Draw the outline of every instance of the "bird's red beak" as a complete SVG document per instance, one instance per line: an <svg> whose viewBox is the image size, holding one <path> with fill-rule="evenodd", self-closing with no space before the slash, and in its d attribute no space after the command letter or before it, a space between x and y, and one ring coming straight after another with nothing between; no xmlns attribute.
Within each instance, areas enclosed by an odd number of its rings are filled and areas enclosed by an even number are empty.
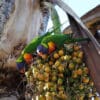
<svg viewBox="0 0 100 100"><path fill-rule="evenodd" d="M43 55L43 53L42 52L38 52L38 54L41 58Z"/></svg>

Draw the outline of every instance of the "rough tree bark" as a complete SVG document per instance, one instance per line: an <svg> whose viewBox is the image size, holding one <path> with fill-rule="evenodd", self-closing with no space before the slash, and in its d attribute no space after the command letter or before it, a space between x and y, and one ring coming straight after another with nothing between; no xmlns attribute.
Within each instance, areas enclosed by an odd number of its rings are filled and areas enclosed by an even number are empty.
<svg viewBox="0 0 100 100"><path fill-rule="evenodd" d="M15 60L18 55L19 55L25 44L26 44L32 40L35 37L39 35L43 35L45 33L49 17L49 12L48 7L47 9L43 3L43 2L47 0L20 0L15 0L15 8L9 19L6 23L3 30L0 41L0 54L1 64L4 60L5 62L5 66L16 66L15 64ZM49 2L51 0L47 1ZM13 59L12 57L13 55ZM11 3L11 0L10 1ZM5 11L5 8L4 9Z"/></svg>

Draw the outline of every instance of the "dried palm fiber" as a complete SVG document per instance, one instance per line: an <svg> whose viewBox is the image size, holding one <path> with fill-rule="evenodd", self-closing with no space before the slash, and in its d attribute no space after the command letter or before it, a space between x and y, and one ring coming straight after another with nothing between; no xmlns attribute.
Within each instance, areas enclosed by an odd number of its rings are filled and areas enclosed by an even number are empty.
<svg viewBox="0 0 100 100"><path fill-rule="evenodd" d="M9 54L13 49L13 47L17 45L20 42L24 42L22 41L26 42L27 40L27 43L33 39L34 37L38 35L41 23L42 23L42 13L41 13L39 0L16 0L15 3L15 10L14 12L5 26L3 33L2 37L1 35L0 48L0 52L5 52Z"/></svg>

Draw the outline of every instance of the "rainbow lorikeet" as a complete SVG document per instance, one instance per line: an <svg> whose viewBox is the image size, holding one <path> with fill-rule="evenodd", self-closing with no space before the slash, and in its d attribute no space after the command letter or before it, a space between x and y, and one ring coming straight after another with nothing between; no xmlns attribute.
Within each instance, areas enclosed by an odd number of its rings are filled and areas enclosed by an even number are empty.
<svg viewBox="0 0 100 100"><path fill-rule="evenodd" d="M43 54L48 53L49 55L49 51L52 51L56 49L57 48L62 48L60 47L64 45L62 44L68 43L72 43L76 42L85 41L89 39L87 38L72 38L72 35L70 34L53 34L55 35L50 35L43 38L40 45L37 47L37 53L39 53ZM55 48L52 50L50 49ZM46 51L46 52L43 51L47 50ZM50 45L51 44L53 45Z"/></svg>
<svg viewBox="0 0 100 100"><path fill-rule="evenodd" d="M45 35L34 38L24 49L19 57L16 61L17 66L18 70L20 70L24 68L26 67L24 66L28 63L26 62L29 62L29 60L32 60L32 53L34 53L36 51L37 47L41 42L43 38L51 34L53 32L47 32Z"/></svg>

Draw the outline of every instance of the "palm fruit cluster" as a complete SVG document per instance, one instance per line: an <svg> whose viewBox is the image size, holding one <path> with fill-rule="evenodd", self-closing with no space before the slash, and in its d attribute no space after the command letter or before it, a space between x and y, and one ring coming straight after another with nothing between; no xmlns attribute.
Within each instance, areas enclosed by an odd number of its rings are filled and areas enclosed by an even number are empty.
<svg viewBox="0 0 100 100"><path fill-rule="evenodd" d="M99 100L97 96L97 93L92 80L89 74L89 70L86 64L85 63L84 57L84 53L81 48L81 46L75 43L76 44L64 44L61 48L56 50L52 53L50 55L46 55L42 56L42 58L38 56L35 57L34 60L30 66L29 64L30 68L29 69L25 74L27 78L27 82L33 84L34 87L32 87L34 93L33 93L37 100L90 100L93 98L95 98L95 100Z"/></svg>

